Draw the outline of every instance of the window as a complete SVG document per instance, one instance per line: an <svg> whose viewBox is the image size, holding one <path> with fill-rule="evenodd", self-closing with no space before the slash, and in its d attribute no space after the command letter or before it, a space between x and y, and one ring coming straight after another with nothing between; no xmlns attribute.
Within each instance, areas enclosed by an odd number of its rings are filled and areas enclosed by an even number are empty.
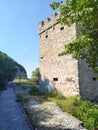
<svg viewBox="0 0 98 130"><path fill-rule="evenodd" d="M44 36L47 38L48 38L48 35Z"/></svg>
<svg viewBox="0 0 98 130"><path fill-rule="evenodd" d="M40 59L43 59L43 57L40 57Z"/></svg>
<svg viewBox="0 0 98 130"><path fill-rule="evenodd" d="M96 79L97 78L93 77L93 81L96 81Z"/></svg>
<svg viewBox="0 0 98 130"><path fill-rule="evenodd" d="M60 30L62 31L64 28L65 27L61 27Z"/></svg>
<svg viewBox="0 0 98 130"><path fill-rule="evenodd" d="M58 78L53 78L53 81L58 81Z"/></svg>

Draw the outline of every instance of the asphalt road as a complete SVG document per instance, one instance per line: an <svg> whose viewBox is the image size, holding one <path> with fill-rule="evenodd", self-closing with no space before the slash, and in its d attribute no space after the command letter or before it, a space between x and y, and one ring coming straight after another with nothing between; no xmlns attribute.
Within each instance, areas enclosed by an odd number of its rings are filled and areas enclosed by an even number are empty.
<svg viewBox="0 0 98 130"><path fill-rule="evenodd" d="M13 87L8 87L7 90L4 90L1 95L0 98L0 130L31 130L31 129L22 110L20 107L19 103L17 102L16 101L16 97L14 92L12 88Z"/></svg>

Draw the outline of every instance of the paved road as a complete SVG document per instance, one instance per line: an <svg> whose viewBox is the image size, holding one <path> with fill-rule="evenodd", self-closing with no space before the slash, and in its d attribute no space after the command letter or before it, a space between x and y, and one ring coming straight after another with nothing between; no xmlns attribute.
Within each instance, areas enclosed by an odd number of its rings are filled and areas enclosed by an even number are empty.
<svg viewBox="0 0 98 130"><path fill-rule="evenodd" d="M27 121L19 105L16 101L16 97L14 93L12 88L10 87L8 87L7 90L4 90L0 97L0 130L31 130Z"/></svg>

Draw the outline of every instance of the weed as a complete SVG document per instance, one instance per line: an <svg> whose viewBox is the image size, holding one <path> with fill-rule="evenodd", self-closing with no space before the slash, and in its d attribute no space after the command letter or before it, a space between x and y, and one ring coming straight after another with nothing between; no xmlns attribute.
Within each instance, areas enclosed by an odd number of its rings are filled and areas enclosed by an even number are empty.
<svg viewBox="0 0 98 130"><path fill-rule="evenodd" d="M22 89L24 90L28 89L24 86L22 86Z"/></svg>
<svg viewBox="0 0 98 130"><path fill-rule="evenodd" d="M16 102L22 102L23 100L23 95L20 94L18 95L17 96Z"/></svg>
<svg viewBox="0 0 98 130"><path fill-rule="evenodd" d="M78 110L74 111L73 115L75 116L84 122L85 127L89 129L87 130L92 130L95 128L93 127L98 127L98 105L95 104L90 102L91 101L84 101L80 103L82 104L76 109Z"/></svg>
<svg viewBox="0 0 98 130"><path fill-rule="evenodd" d="M35 95L40 96L46 94L44 92L40 92L38 87L34 86L32 86L29 91L30 96L31 95Z"/></svg>

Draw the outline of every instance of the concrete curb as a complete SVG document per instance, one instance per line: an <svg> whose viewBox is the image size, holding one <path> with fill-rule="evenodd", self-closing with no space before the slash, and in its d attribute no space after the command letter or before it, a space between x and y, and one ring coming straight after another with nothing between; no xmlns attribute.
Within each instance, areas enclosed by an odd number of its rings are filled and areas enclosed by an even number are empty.
<svg viewBox="0 0 98 130"><path fill-rule="evenodd" d="M31 124L30 120L27 115L25 111L24 107L22 103L19 103L22 110L26 118L27 122L28 122L31 129L32 130L34 130L32 125Z"/></svg>
<svg viewBox="0 0 98 130"><path fill-rule="evenodd" d="M32 125L31 124L30 120L27 115L24 108L23 104L20 102L19 103L19 104L23 112L25 117L26 117L27 122L28 122L31 129L32 130L34 130ZM16 101L17 99L17 95L16 95L14 87L13 86L13 91L16 97Z"/></svg>

